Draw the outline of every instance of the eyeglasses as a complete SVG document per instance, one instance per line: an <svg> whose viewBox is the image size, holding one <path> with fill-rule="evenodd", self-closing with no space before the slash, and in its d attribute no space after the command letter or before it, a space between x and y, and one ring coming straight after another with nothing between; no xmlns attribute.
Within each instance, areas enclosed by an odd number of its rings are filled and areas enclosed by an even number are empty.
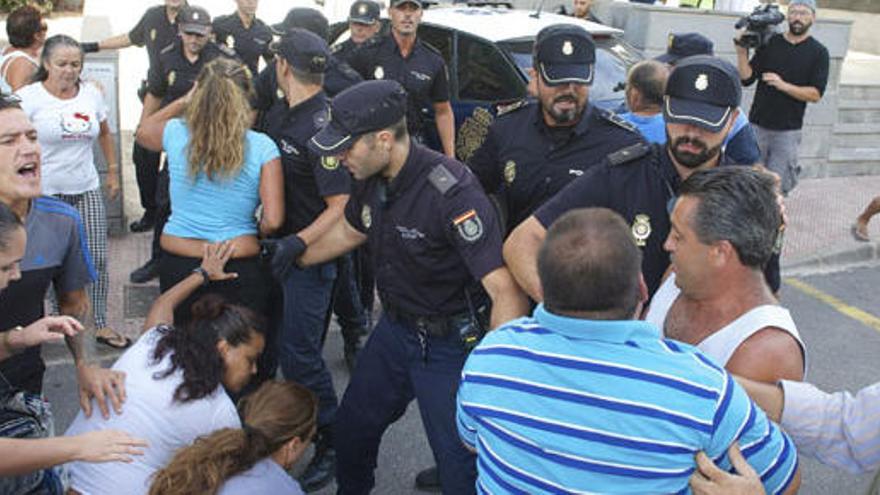
<svg viewBox="0 0 880 495"><path fill-rule="evenodd" d="M813 15L812 11L808 9L788 9L788 16L793 17L807 17Z"/></svg>

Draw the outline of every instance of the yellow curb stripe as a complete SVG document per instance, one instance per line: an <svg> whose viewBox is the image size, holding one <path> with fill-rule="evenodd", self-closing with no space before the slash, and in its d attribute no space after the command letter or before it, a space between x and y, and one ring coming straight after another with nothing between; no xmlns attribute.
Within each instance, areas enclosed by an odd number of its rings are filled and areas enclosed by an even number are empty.
<svg viewBox="0 0 880 495"><path fill-rule="evenodd" d="M880 332L880 318L872 314L850 305L839 299L818 289L815 287L801 280L793 278L787 278L783 280L789 286L793 287L801 292L827 304L837 311L879 332Z"/></svg>

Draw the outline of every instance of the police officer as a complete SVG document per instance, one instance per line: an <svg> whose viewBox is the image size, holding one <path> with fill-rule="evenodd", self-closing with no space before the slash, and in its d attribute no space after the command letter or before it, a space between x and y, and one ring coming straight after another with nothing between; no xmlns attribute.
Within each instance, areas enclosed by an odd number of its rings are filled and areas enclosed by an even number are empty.
<svg viewBox="0 0 880 495"><path fill-rule="evenodd" d="M307 248L290 238L272 260L274 265L290 262L305 250L299 263L310 266L338 256L368 242L384 312L359 357L357 367L337 413L335 432L338 458L337 479L340 494L367 494L372 488L379 444L384 431L403 414L409 402L416 397L431 446L437 460L444 493L465 494L475 492L475 460L458 439L455 423L455 392L469 344L475 343L477 312L486 302L479 287L484 288L492 302L491 317L492 327L526 312L526 302L501 261L501 230L493 208L475 178L462 164L422 146L409 136L405 119L407 95L396 81L368 81L348 89L332 100L330 122L310 141L311 150L326 156L337 156L356 179L345 213L322 238Z"/></svg>
<svg viewBox="0 0 880 495"><path fill-rule="evenodd" d="M670 231L669 211L680 183L694 171L719 166L722 142L735 121L741 97L741 87L736 67L721 59L707 56L695 56L681 61L670 74L665 92L664 117L669 138L665 145L638 143L594 160L602 162L589 173L577 179L546 203L512 232L504 247L505 258L520 285L536 300L541 300L535 258L548 229L554 220L571 209L596 206L610 208L622 215L631 224L633 239L643 250L643 272L650 295L656 290L670 261L662 245Z"/></svg>
<svg viewBox="0 0 880 495"><path fill-rule="evenodd" d="M436 50L417 39L417 30L422 14L421 0L392 0L389 12L391 20L391 31L388 35L374 37L353 54L349 61L350 65L366 79L392 79L398 81L408 92L407 117L410 135L421 141L431 143L433 139L433 130L425 127L426 116L433 112L437 136L440 140L436 149L451 157L455 156L455 138L454 117L450 103L448 73L442 57Z"/></svg>
<svg viewBox="0 0 880 495"><path fill-rule="evenodd" d="M333 47L333 54L342 61L349 62L350 58L356 49L375 36L380 30L382 26L380 20L380 5L372 0L356 0L351 6L348 20L350 37L342 43Z"/></svg>
<svg viewBox="0 0 880 495"><path fill-rule="evenodd" d="M178 15L179 38L161 50L156 64L150 68L141 120L189 92L203 66L218 56L234 56L233 52L214 43L211 39L212 29L211 16L205 9L195 6L185 6ZM158 265L161 252L160 239L162 231L170 213L170 204L168 196L168 185L167 170L164 166L159 173L157 189L157 207L151 257L146 263L132 274L132 280L139 275L138 281L146 281L158 275Z"/></svg>
<svg viewBox="0 0 880 495"><path fill-rule="evenodd" d="M642 137L630 124L611 112L595 107L588 102L589 88L594 76L595 46L590 34L579 25L559 24L543 28L536 37L533 67L530 72L537 91L537 101L521 105L497 118L490 128L485 141L467 162L487 192L499 195L507 209L509 231L528 217L537 208L574 179L584 174L595 162L595 158L640 142Z"/></svg>
<svg viewBox="0 0 880 495"><path fill-rule="evenodd" d="M275 49L277 80L285 99L275 104L267 114L265 131L280 148L285 181L285 223L280 232L310 246L341 218L351 187L349 174L334 157L320 157L308 148L307 142L329 119L327 96L322 89L323 79L330 53L326 41L305 29L294 28L285 33ZM318 490L332 479L335 463L331 425L336 414L337 402L331 375L322 358L322 340L336 276L336 262L331 261L307 267L273 272L283 287L283 313L278 333L278 359L285 378L296 381L311 389L319 397L318 426L315 454L300 480L306 491Z"/></svg>
<svg viewBox="0 0 880 495"><path fill-rule="evenodd" d="M228 15L218 17L214 20L213 27L216 42L224 45L235 52L248 67L253 75L258 74L259 57L263 57L269 66L273 60L269 48L273 35L271 29L261 20L255 17L258 6L258 0L235 0L237 7L236 12Z"/></svg>
<svg viewBox="0 0 880 495"><path fill-rule="evenodd" d="M137 24L127 33L118 35L96 42L84 42L81 46L85 53L96 52L100 50L121 49L134 45L146 48L151 69L157 65L160 51L178 38L177 15L186 4L186 0L165 0L164 4L147 9ZM144 209L143 216L129 225L132 232L144 232L152 229L155 223L157 208L156 199L160 154L145 149L135 142L133 146L132 157L134 163L141 204ZM133 283L145 282L156 276L157 272L144 279L150 273L140 273L136 270L132 277ZM143 81L139 96L143 100L147 81Z"/></svg>

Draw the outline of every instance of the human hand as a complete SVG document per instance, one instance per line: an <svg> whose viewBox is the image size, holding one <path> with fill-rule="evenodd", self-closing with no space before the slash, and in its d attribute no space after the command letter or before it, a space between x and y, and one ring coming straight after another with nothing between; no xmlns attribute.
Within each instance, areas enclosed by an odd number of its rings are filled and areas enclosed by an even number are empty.
<svg viewBox="0 0 880 495"><path fill-rule="evenodd" d="M761 74L762 80L770 86L780 90L786 83L777 73L771 72L765 72Z"/></svg>
<svg viewBox="0 0 880 495"><path fill-rule="evenodd" d="M72 337L83 330L83 326L74 318L67 316L51 316L40 319L24 328L20 331L10 333L9 340L10 346L16 349L21 349L38 345L45 343L58 341L68 337Z"/></svg>
<svg viewBox="0 0 880 495"><path fill-rule="evenodd" d="M87 462L132 462L132 455L143 455L143 448L148 446L147 442L141 439L133 437L123 431L113 430L100 430L82 434L74 437L77 447L76 460Z"/></svg>
<svg viewBox="0 0 880 495"><path fill-rule="evenodd" d="M107 192L108 198L112 200L116 198L120 191L120 186L118 178L114 170L111 169L106 176L105 185Z"/></svg>
<svg viewBox="0 0 880 495"><path fill-rule="evenodd" d="M219 243L209 244L205 245L201 268L204 269L211 281L216 281L233 279L238 277L238 273L229 273L225 272L225 265L235 252L235 245L229 241L225 241Z"/></svg>
<svg viewBox="0 0 880 495"><path fill-rule="evenodd" d="M105 369L93 364L79 364L77 368L77 376L79 385L80 405L86 417L90 417L92 410L91 399L94 398L104 418L109 418L109 409L107 404L108 400L117 414L121 414L122 410L121 406L125 399L125 373L117 370Z"/></svg>
<svg viewBox="0 0 880 495"><path fill-rule="evenodd" d="M289 274L295 262L303 253L307 247L304 241L297 235L293 234L280 239L261 240L262 256L269 259L271 271L276 280L281 281L285 280Z"/></svg>
<svg viewBox="0 0 880 495"><path fill-rule="evenodd" d="M736 443L727 450L732 465L738 474L729 473L717 467L703 452L699 452L696 457L697 469L691 477L689 483L695 495L765 495L765 490L758 475L742 455Z"/></svg>

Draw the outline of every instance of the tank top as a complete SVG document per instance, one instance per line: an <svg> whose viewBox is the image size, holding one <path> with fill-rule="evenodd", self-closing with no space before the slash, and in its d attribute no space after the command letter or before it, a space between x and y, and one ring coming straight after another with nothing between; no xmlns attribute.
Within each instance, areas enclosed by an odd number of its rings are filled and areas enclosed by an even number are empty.
<svg viewBox="0 0 880 495"><path fill-rule="evenodd" d="M12 89L6 79L6 77L9 66L13 60L24 57L36 67L40 66L37 60L36 60L28 54L20 50L15 50L4 55L0 55L0 89L5 94L12 94Z"/></svg>

